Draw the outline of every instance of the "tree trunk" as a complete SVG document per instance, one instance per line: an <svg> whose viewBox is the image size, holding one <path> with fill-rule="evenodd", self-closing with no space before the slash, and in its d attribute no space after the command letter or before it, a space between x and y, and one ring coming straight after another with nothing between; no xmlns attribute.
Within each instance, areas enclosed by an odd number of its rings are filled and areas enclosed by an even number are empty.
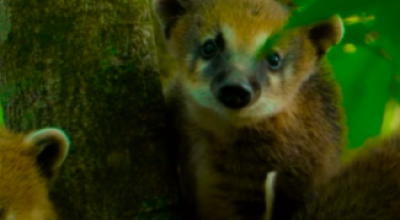
<svg viewBox="0 0 400 220"><path fill-rule="evenodd" d="M0 46L0 58L2 65L0 72L0 93L5 116L6 127L16 131L33 129L50 126L62 127L69 135L72 143L70 153L53 188L51 195L61 220L158 219L178 219L175 207L180 199L175 166L165 139L166 130L163 111L164 105L156 66L153 30L151 22L150 5L148 0L117 1L113 0L13 0L8 4L12 12L11 19L12 27L7 41Z"/></svg>
<svg viewBox="0 0 400 220"><path fill-rule="evenodd" d="M11 27L10 20L10 12L8 9L6 0L0 0L0 45L6 40ZM3 127L4 125L3 108L2 110L1 103L1 98L0 100L0 127ZM0 60L0 69L2 65L2 63L1 58Z"/></svg>

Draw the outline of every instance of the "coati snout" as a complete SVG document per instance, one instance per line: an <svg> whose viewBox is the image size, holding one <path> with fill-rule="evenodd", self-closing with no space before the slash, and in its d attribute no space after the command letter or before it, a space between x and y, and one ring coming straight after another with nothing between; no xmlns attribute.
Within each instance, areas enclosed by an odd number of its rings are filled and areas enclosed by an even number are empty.
<svg viewBox="0 0 400 220"><path fill-rule="evenodd" d="M213 78L211 85L211 89L215 98L216 99L227 108L232 109L241 109L252 104L252 103L256 102L259 97L261 88L261 83L253 77L248 77L241 74L228 73L224 72Z"/></svg>

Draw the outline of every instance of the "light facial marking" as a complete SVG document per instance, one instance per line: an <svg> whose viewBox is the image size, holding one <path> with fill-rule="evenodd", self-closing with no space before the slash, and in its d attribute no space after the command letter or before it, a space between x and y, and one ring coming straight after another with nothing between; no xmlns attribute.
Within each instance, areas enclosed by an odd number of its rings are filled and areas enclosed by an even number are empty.
<svg viewBox="0 0 400 220"><path fill-rule="evenodd" d="M279 108L279 102L276 100L269 98L264 95L265 96L261 96L259 100L254 105L250 106L243 111L235 112L236 113L231 116L234 116L237 123L250 123L253 121L257 121L270 115L276 113L276 112Z"/></svg>
<svg viewBox="0 0 400 220"><path fill-rule="evenodd" d="M7 217L7 220L16 220L15 214L14 213L10 213Z"/></svg>
<svg viewBox="0 0 400 220"><path fill-rule="evenodd" d="M214 99L212 94L210 90L208 85L204 83L201 83L201 86L199 86L187 85L191 94L191 95L196 101L198 103L204 107L212 107L216 105L216 103L214 103Z"/></svg>
<svg viewBox="0 0 400 220"><path fill-rule="evenodd" d="M267 105L267 113L270 114L275 113L276 109L277 109L277 105L276 103L272 101L268 102L268 100L265 102L269 103Z"/></svg>
<svg viewBox="0 0 400 220"><path fill-rule="evenodd" d="M270 82L270 86L272 89L277 88L279 88L280 85L280 81L281 77L273 74L268 74L268 77Z"/></svg>
<svg viewBox="0 0 400 220"><path fill-rule="evenodd" d="M245 71L249 68L247 62L246 62L242 60L238 59L236 60L238 61L234 62L235 70L241 74L244 74L248 71Z"/></svg>
<svg viewBox="0 0 400 220"><path fill-rule="evenodd" d="M287 80L291 77L292 77L293 73L293 67L294 66L290 65L288 67L284 69L283 73L283 77L286 81Z"/></svg>
<svg viewBox="0 0 400 220"><path fill-rule="evenodd" d="M225 24L223 26L222 24L222 29L223 37L226 43L227 45L228 43L228 49L230 45L235 45L236 38L234 30L229 26L230 25Z"/></svg>
<svg viewBox="0 0 400 220"><path fill-rule="evenodd" d="M192 61L193 63L194 57L191 53L188 53L186 56L185 60L189 66L190 64L191 66Z"/></svg>
<svg viewBox="0 0 400 220"><path fill-rule="evenodd" d="M259 112L262 115L269 115L275 113L276 109L277 109L278 105L274 99L270 99L267 97L261 97L259 101L256 105L256 107L254 110L255 114Z"/></svg>
<svg viewBox="0 0 400 220"><path fill-rule="evenodd" d="M205 71L205 70L208 66L209 65L207 61L199 60L197 65L196 72L200 72L200 73Z"/></svg>
<svg viewBox="0 0 400 220"><path fill-rule="evenodd" d="M265 33L263 33L255 37L254 41L253 50L253 51L257 52L262 49L268 39L269 34Z"/></svg>

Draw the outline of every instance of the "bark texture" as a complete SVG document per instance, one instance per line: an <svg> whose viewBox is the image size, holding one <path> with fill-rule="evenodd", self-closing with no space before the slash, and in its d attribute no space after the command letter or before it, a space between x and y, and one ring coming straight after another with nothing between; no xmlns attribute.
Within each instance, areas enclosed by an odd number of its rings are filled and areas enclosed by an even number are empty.
<svg viewBox="0 0 400 220"><path fill-rule="evenodd" d="M166 128L164 122L164 105L156 62L153 32L149 0L11 0L8 5L12 12L11 19L12 27L7 40L0 45L0 58L2 65L0 72L0 93L5 116L6 127L16 131L23 131L50 126L62 127L71 137L71 150L51 193L61 220L158 219L177 219L175 208L179 200L179 190L174 162L166 142Z"/></svg>

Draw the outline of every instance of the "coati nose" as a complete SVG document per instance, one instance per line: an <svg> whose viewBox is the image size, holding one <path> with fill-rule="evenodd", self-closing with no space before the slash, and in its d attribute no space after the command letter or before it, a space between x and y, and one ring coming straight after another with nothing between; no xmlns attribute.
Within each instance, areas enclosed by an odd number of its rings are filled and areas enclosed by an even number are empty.
<svg viewBox="0 0 400 220"><path fill-rule="evenodd" d="M220 88L217 94L217 97L220 102L227 107L233 109L239 109L244 107L250 103L252 97L252 93L251 88L238 84L232 84L230 85L226 85Z"/></svg>

